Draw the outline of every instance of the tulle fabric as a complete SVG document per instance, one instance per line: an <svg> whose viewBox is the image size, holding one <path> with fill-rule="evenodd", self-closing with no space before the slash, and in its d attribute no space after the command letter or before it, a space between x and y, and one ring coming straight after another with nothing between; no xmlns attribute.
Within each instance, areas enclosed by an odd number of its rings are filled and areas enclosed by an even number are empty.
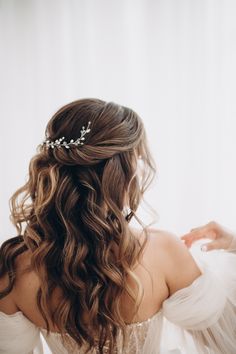
<svg viewBox="0 0 236 354"><path fill-rule="evenodd" d="M162 338L162 345L169 350L178 349L181 354L236 354L236 255L234 250L235 242L231 248L231 252L221 251L211 251L205 254L196 248L191 251L198 265L202 271L202 275L195 280L190 286L180 290L163 302L163 314L166 320L164 326ZM148 343L152 338L147 338Z"/></svg>
<svg viewBox="0 0 236 354"><path fill-rule="evenodd" d="M231 248L231 252L221 251L211 251L204 254L195 247L191 252L202 272L201 276L196 279L191 285L178 291L162 303L162 309L155 315L147 321L127 326L129 340L125 350L123 352L118 339L116 354L224 354L236 354L236 268L235 239ZM41 331L53 354L83 354L83 350L72 349L68 350L62 345L59 334L51 333L48 337L45 330L40 330L20 312L9 316L0 312L0 354L43 354L40 336ZM90 353L95 354L96 350Z"/></svg>

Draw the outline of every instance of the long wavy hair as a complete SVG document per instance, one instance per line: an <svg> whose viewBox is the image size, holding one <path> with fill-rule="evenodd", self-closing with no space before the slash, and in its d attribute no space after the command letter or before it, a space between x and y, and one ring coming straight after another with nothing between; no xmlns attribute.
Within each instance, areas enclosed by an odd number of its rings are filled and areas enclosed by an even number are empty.
<svg viewBox="0 0 236 354"><path fill-rule="evenodd" d="M13 289L16 275L15 258L26 251L30 251L31 259L30 270L35 271L41 281L37 296L38 306L49 330L49 319L58 328L65 342L68 333L78 347L84 346L89 350L97 347L97 352L102 353L106 344L109 353L114 353L115 344L120 328L125 338L125 322L121 313L122 296L126 293L133 301L135 314L141 301L143 292L142 285L133 270L139 259L145 245L131 231L128 224L134 216L146 233L146 228L136 214L144 193L154 177L156 169L148 147L144 125L137 113L127 107L97 99L81 99L62 107L51 119L46 128L46 137L52 141L64 136L67 141L79 138L81 128L91 122L90 129L83 146L69 148L48 148L44 145L39 145L37 153L30 161L28 179L24 186L17 190L11 199L11 219L17 229L18 236L9 239L2 244L0 251L0 277L8 274L8 286L0 294L1 299ZM52 305L52 296L58 287L62 294L60 302L56 307ZM135 282L136 287L131 287L127 281L128 276Z"/></svg>

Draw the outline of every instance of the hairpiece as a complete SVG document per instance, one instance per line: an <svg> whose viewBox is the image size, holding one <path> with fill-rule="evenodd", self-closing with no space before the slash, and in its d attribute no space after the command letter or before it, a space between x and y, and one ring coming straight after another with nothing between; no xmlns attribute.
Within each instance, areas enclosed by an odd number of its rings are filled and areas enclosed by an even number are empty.
<svg viewBox="0 0 236 354"><path fill-rule="evenodd" d="M84 145L85 135L91 130L90 127L91 122L89 121L86 130L84 126L83 125L81 131L80 129L81 136L75 140L71 139L70 142L65 141L65 137L64 136L53 141L48 139L45 139L41 145L41 146L46 145L47 150L48 149L50 148L54 149L55 147L59 148L64 147L67 149L69 149L72 147L70 146L75 146Z"/></svg>

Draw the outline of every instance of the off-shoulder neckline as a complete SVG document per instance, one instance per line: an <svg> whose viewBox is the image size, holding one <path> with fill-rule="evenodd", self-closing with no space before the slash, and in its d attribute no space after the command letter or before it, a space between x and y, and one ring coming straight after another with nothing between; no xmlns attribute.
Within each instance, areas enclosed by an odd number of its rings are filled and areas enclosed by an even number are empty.
<svg viewBox="0 0 236 354"><path fill-rule="evenodd" d="M126 324L126 328L137 327L142 326L152 321L163 313L163 305L164 305L170 301L174 300L176 296L183 291L187 289L189 289L195 286L200 280L200 279L206 275L206 272L204 272L199 276L189 285L176 291L176 292L163 301L162 306L156 313L147 319L143 321ZM24 318L26 319L37 327L35 324L24 315L22 311L18 311L12 314L7 314L1 311L0 312L0 316L10 317L11 318L19 316ZM47 331L46 329L42 327L38 327L41 331ZM56 334L60 334L61 333L57 332L50 331L50 333Z"/></svg>
<svg viewBox="0 0 236 354"><path fill-rule="evenodd" d="M126 327L137 327L142 326L148 323L158 317L162 314L162 308L155 313L155 314L143 321L126 324ZM18 311L12 314L7 314L1 311L0 312L0 316L6 317L9 318L17 317L19 316L25 318L37 327L35 324L24 315L22 311ZM46 332L47 331L46 329L42 327L38 327L41 330ZM50 333L57 334L61 334L58 332L50 331Z"/></svg>
<svg viewBox="0 0 236 354"><path fill-rule="evenodd" d="M7 314L1 311L0 310L0 315L7 317L15 317L19 315L25 317L27 319L28 319L23 313L23 312L19 310L14 313L12 314Z"/></svg>

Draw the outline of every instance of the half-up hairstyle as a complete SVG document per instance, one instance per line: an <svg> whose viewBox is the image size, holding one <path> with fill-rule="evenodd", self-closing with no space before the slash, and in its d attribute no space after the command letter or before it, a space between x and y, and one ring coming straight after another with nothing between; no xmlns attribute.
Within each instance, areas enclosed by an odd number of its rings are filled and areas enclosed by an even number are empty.
<svg viewBox="0 0 236 354"><path fill-rule="evenodd" d="M44 145L40 145L36 155L30 160L28 181L11 197L11 217L19 235L4 242L0 250L0 277L8 273L9 283L6 289L0 293L0 297L6 296L13 288L15 279L15 260L18 255L28 250L31 254L31 270L36 272L40 280L40 287L37 298L39 308L49 330L49 319L58 327L64 341L67 332L78 347L84 346L89 350L94 348L101 354L106 345L109 353L114 353L115 344L120 328L125 339L125 322L121 314L121 298L126 293L133 301L136 312L142 298L142 286L132 270L138 261L144 246L128 227L133 215L145 230L145 228L135 213L143 197L145 191L154 177L155 165L148 148L145 131L142 120L133 110L114 103L95 99L83 99L71 103L61 108L51 119L46 128L46 138L54 141L64 136L66 141L80 137L81 127L91 122L90 130L83 145L69 148L48 148ZM60 303L52 308L52 295L56 288L60 288L62 295ZM137 286L135 290L128 285L127 277L131 277Z"/></svg>

